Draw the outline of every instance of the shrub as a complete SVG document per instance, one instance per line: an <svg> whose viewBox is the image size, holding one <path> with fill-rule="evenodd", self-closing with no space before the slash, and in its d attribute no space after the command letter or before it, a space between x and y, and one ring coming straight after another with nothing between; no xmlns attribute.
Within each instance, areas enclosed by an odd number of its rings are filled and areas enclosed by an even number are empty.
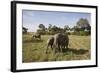
<svg viewBox="0 0 100 73"><path fill-rule="evenodd" d="M79 35L80 33L76 31L71 33L73 35Z"/></svg>
<svg viewBox="0 0 100 73"><path fill-rule="evenodd" d="M74 35L86 36L90 35L90 32L88 31L75 31L69 34Z"/></svg>
<svg viewBox="0 0 100 73"><path fill-rule="evenodd" d="M68 35L71 35L71 32L67 32Z"/></svg>
<svg viewBox="0 0 100 73"><path fill-rule="evenodd" d="M90 31L81 31L79 32L81 36L85 36L90 35L89 32Z"/></svg>
<svg viewBox="0 0 100 73"><path fill-rule="evenodd" d="M45 35L46 33L46 31L38 31L36 32L42 35Z"/></svg>

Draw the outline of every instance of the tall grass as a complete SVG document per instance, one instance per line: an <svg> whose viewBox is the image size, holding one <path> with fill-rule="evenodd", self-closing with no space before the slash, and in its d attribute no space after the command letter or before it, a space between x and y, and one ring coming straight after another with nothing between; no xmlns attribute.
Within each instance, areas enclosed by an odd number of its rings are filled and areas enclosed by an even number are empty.
<svg viewBox="0 0 100 73"><path fill-rule="evenodd" d="M90 36L80 36L70 35L69 38L69 47L68 49L64 49L62 53L60 52L54 53L54 49L53 51L50 47L47 53L45 53L47 44L47 39L51 37L53 35L43 35L41 41L40 39L36 39L32 38L32 33L28 34L30 33L26 34L23 34L22 40L23 38L22 48L23 46L22 51L22 58L23 62L27 63L28 62L43 62L47 61L45 62L50 61L62 61L77 60L86 60L90 59L90 52L91 48L90 45L91 47L90 43L91 41L89 40L91 40Z"/></svg>

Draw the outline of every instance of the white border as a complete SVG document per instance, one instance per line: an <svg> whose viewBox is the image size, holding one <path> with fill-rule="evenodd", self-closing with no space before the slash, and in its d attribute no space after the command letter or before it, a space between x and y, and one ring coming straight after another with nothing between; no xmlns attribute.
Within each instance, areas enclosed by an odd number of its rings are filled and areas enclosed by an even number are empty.
<svg viewBox="0 0 100 73"><path fill-rule="evenodd" d="M16 32L17 34L17 41L16 46L17 46L16 50L17 58L16 56L17 62L16 61L17 65L16 63L17 67L17 70L28 69L32 69L45 68L60 67L65 67L78 66L93 65L95 65L96 61L95 63L96 55L96 47L95 42L96 44L95 40L96 42L95 37L96 39L95 35L96 31L95 32L96 23L95 18L96 20L95 12L96 14L95 10L96 11L94 8L90 8L74 7L67 7L67 6L65 7L53 6L37 5L20 4L19 4L17 4L17 28L16 26L17 30ZM72 12L82 12L91 13L91 25L92 23L91 28L91 43L92 41L91 46L91 60L87 60L75 61L65 61L59 62L61 61L53 62L41 62L37 63L39 62L31 63L22 63L22 9L33 10L39 10L54 11L60 11L69 12L67 11Z"/></svg>

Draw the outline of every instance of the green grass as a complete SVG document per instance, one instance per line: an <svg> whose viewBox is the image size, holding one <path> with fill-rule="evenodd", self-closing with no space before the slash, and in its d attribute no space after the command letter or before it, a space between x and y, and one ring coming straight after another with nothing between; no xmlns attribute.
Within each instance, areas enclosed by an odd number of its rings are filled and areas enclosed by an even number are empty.
<svg viewBox="0 0 100 73"><path fill-rule="evenodd" d="M69 49L65 49L64 48L63 53L57 52L58 53L54 53L54 51L50 49L49 49L47 54L45 53L47 44L47 39L53 35L43 35L41 40L37 39L33 39L32 37L32 33L27 33L29 34L23 34L22 40L23 38L23 43L22 48L23 46L22 51L22 58L23 62L27 63L30 62L38 62L53 61L62 61L77 60L86 60L90 59L90 52L91 46L90 48L91 44L90 46L91 41L89 40L91 40L90 36L81 36L69 35Z"/></svg>

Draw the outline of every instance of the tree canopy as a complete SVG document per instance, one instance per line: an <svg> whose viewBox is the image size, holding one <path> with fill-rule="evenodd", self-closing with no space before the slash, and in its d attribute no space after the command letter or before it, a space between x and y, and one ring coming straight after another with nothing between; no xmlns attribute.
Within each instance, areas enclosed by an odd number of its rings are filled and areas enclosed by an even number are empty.
<svg viewBox="0 0 100 73"><path fill-rule="evenodd" d="M80 19L79 20L76 25L78 28L90 30L90 25L87 19L82 18Z"/></svg>
<svg viewBox="0 0 100 73"><path fill-rule="evenodd" d="M38 26L41 30L45 31L45 26L43 24L39 24L39 26Z"/></svg>

